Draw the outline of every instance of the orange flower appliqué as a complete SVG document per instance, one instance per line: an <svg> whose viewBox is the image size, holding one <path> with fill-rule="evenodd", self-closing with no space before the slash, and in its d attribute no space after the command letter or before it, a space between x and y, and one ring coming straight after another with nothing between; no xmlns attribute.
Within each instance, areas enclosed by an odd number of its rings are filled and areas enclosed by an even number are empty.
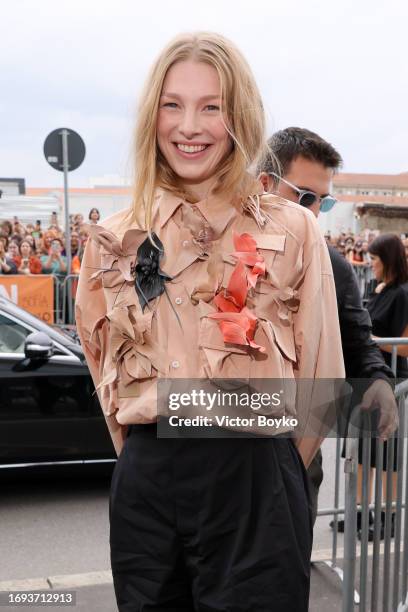
<svg viewBox="0 0 408 612"><path fill-rule="evenodd" d="M248 233L238 234L233 231L233 238L235 250L232 254L238 261L229 281L227 289L215 296L214 301L220 312L211 314L207 317L218 320L223 336L224 342L251 346L261 352L265 352L265 348L257 344L253 341L258 318L246 307L246 301L249 289L255 287L259 275L264 275L266 270L264 257L257 252L256 240Z"/></svg>

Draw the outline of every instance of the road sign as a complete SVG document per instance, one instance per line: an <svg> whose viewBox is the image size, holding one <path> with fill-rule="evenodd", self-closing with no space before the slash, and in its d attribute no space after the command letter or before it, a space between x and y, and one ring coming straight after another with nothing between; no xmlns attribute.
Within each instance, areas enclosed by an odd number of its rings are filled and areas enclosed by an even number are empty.
<svg viewBox="0 0 408 612"><path fill-rule="evenodd" d="M73 130L66 128L60 128L51 132L47 137L44 143L44 154L47 161L54 169L64 172L65 231L65 248L67 264L67 275L71 274L71 242L69 216L68 177L68 172L77 169L82 163L85 157L85 145L83 140L79 134ZM72 321L72 301L68 298L69 312L69 320Z"/></svg>
<svg viewBox="0 0 408 612"><path fill-rule="evenodd" d="M73 130L68 128L60 128L51 132L47 137L44 143L44 154L47 162L55 169L64 172L63 153L63 132L67 132L68 148L68 171L72 171L78 168L82 163L85 157L85 145L83 140L79 134Z"/></svg>

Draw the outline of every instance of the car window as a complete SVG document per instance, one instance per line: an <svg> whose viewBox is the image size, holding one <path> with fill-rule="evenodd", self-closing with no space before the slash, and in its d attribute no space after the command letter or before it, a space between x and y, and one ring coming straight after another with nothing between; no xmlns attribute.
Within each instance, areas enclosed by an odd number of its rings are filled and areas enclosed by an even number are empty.
<svg viewBox="0 0 408 612"><path fill-rule="evenodd" d="M6 308L5 310L1 308L1 294L0 296L0 312L4 312L7 317L9 315L16 318L33 331L42 331L48 335L52 340L63 345L75 343L80 347L79 340L76 340L75 327L73 326L65 326L67 330L56 324L51 325L45 322L41 319L12 303L12 310L9 309L9 301L7 300Z"/></svg>
<svg viewBox="0 0 408 612"><path fill-rule="evenodd" d="M0 314L0 353L24 353L24 345L25 339L31 332L23 326L16 322Z"/></svg>

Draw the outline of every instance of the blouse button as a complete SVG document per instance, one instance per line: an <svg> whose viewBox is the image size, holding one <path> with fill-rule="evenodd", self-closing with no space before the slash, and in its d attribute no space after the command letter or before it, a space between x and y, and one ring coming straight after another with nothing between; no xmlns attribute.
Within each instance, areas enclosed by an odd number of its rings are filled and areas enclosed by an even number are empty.
<svg viewBox="0 0 408 612"><path fill-rule="evenodd" d="M175 303L178 305L182 304L183 301L181 297L176 297L175 299Z"/></svg>
<svg viewBox="0 0 408 612"><path fill-rule="evenodd" d="M184 247L187 247L189 245L189 241L188 240L184 240L182 243L183 248Z"/></svg>
<svg viewBox="0 0 408 612"><path fill-rule="evenodd" d="M180 364L179 361L176 360L171 362L171 367L173 368L177 368L175 369L179 368Z"/></svg>

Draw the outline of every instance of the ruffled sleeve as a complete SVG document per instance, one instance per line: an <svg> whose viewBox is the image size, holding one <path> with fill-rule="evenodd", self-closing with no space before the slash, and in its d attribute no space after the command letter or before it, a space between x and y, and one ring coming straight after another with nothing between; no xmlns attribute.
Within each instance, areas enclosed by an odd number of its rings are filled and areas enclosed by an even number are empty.
<svg viewBox="0 0 408 612"><path fill-rule="evenodd" d="M334 408L338 391L335 383L344 379L345 374L334 281L332 269L327 247L314 218L310 217L309 229L312 235L305 250L303 279L298 289L299 308L293 315L297 360L296 378L312 382L311 386L303 383L303 395L299 394L297 410L303 434L297 441L297 445L306 467L308 467L326 435L330 425L334 424L336 414ZM325 412L327 406L330 412Z"/></svg>
<svg viewBox="0 0 408 612"><path fill-rule="evenodd" d="M84 252L76 296L75 311L77 330L85 356L95 387L98 387L104 375L104 364L109 346L108 327L102 322L106 321L107 308L102 285L100 278L91 278L97 270L101 270L101 257L98 246L93 240L89 239ZM117 455L119 455L123 446L127 430L127 425L120 425L116 419L115 395L109 386L103 386L97 391L101 406Z"/></svg>

